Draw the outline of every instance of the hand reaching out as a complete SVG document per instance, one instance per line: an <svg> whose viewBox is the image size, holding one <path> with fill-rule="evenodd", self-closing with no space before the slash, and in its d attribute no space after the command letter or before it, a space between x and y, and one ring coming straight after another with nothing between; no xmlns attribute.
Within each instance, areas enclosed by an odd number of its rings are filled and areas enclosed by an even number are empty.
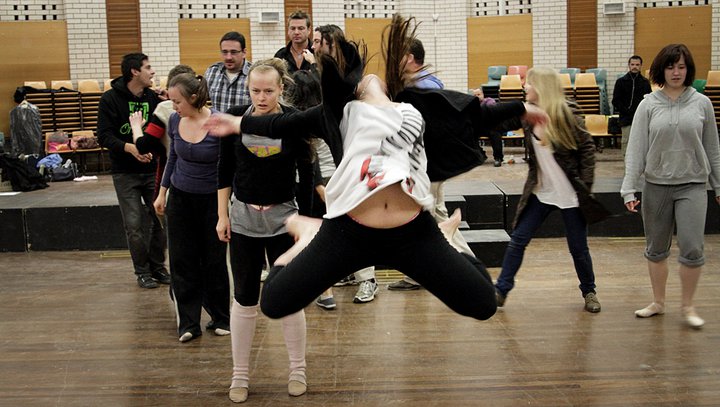
<svg viewBox="0 0 720 407"><path fill-rule="evenodd" d="M236 116L224 113L215 113L209 117L203 126L203 129L207 130L209 135L219 137L224 137L233 134L240 134L241 130L240 128L242 119L242 116Z"/></svg>
<svg viewBox="0 0 720 407"><path fill-rule="evenodd" d="M528 103L524 103L526 112L523 118L526 121L531 124L546 124L549 120L549 118L545 111L544 111L535 105Z"/></svg>

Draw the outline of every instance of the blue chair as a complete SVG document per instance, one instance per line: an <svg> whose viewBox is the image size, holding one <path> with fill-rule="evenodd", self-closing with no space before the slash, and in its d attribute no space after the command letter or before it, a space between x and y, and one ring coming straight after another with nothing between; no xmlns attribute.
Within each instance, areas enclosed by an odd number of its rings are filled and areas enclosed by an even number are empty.
<svg viewBox="0 0 720 407"><path fill-rule="evenodd" d="M499 89L501 77L507 73L507 66L488 66L488 82L480 86L482 87L485 97L489 97L497 99L499 96Z"/></svg>
<svg viewBox="0 0 720 407"><path fill-rule="evenodd" d="M500 80L502 76L507 74L507 66L488 66L488 82L483 86L500 86Z"/></svg>

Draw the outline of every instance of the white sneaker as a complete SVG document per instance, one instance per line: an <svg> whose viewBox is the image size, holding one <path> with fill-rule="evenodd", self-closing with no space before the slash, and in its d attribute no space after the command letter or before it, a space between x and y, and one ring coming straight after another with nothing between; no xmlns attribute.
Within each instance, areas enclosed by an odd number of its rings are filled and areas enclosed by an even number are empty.
<svg viewBox="0 0 720 407"><path fill-rule="evenodd" d="M373 301L375 296L378 292L379 288L378 285L374 279L366 280L361 282L358 290L353 300L354 303L364 303L368 302Z"/></svg>

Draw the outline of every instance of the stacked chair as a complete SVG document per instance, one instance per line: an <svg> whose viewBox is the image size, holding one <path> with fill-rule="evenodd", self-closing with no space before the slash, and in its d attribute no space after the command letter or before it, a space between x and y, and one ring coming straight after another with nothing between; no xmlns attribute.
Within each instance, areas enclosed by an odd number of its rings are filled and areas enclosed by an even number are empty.
<svg viewBox="0 0 720 407"><path fill-rule="evenodd" d="M560 77L564 92L566 98L570 100L574 100L574 89L571 82L570 75L567 73L560 73L559 75Z"/></svg>
<svg viewBox="0 0 720 407"><path fill-rule="evenodd" d="M582 71L578 68L563 68L559 70L559 73L564 74L562 73L567 73L570 77L571 83L574 87L576 75Z"/></svg>
<svg viewBox="0 0 720 407"><path fill-rule="evenodd" d="M600 91L593 73L577 73L575 77L575 99L577 103L582 110L584 114L600 114Z"/></svg>
<svg viewBox="0 0 720 407"><path fill-rule="evenodd" d="M503 66L488 66L488 82L482 85L482 89L485 97L488 97L496 99L499 98L499 90L500 82L502 75L507 74L507 67Z"/></svg>
<svg viewBox="0 0 720 407"><path fill-rule="evenodd" d="M704 94L711 100L714 110L716 123L720 128L720 71L709 71L707 77L707 81L704 90Z"/></svg>
<svg viewBox="0 0 720 407"><path fill-rule="evenodd" d="M524 100L524 92L522 82L520 75L516 74L514 75L502 75L500 83L499 92L499 98L501 101L514 100Z"/></svg>
<svg viewBox="0 0 720 407"><path fill-rule="evenodd" d="M595 76L597 85L599 89L600 93L600 113L606 115L610 114L610 109L607 88L607 70L602 68L592 68L586 70L586 73L593 73Z"/></svg>

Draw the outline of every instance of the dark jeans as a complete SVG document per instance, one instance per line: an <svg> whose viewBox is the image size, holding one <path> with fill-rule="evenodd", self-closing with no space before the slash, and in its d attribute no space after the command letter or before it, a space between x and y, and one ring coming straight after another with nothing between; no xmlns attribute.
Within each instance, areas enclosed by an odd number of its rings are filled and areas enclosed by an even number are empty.
<svg viewBox="0 0 720 407"><path fill-rule="evenodd" d="M513 232L504 256L501 273L496 281L496 287L501 294L506 295L514 286L514 279L522 263L526 246L530 243L532 237L550 213L558 207L541 203L533 193L529 198L527 204L522 213ZM566 238L580 284L579 287L583 296L596 290L592 261L587 243L587 224L579 208L570 208L568 209L560 209L566 231Z"/></svg>
<svg viewBox="0 0 720 407"><path fill-rule="evenodd" d="M460 253L447 242L430 213L423 211L413 220L405 225L389 229L376 229L361 225L347 216L324 220L318 233L306 248L285 267L273 267L264 284L260 308L269 318L280 318L301 310L334 283L360 269L378 264L386 265L398 270L415 280L457 313L482 320L490 318L496 311L496 300L491 278L480 261L471 256Z"/></svg>
<svg viewBox="0 0 720 407"><path fill-rule="evenodd" d="M166 237L161 223L154 211L153 202L155 183L155 173L143 174L121 173L112 175L117 197L123 220L128 245L136 276L149 275L154 271L164 270L166 242Z"/></svg>
<svg viewBox="0 0 720 407"><path fill-rule="evenodd" d="M179 335L189 331L196 336L201 334L201 307L204 307L217 327L229 327L229 313L230 299L229 280L226 259L227 245L218 238L215 228L217 224L217 193L203 194L186 193L171 186L166 209L170 268L172 275L171 285L176 303L179 321L178 326Z"/></svg>
<svg viewBox="0 0 720 407"><path fill-rule="evenodd" d="M494 161L503 161L504 157L503 152L503 146L502 133L498 131L490 131L488 135L492 147L493 157Z"/></svg>
<svg viewBox="0 0 720 407"><path fill-rule="evenodd" d="M287 233L270 237L253 237L232 232L230 242L230 258L234 284L234 298L242 306L253 306L258 304L260 292L260 281L262 269L266 262L265 253L270 264L273 264L276 259L294 245L294 238Z"/></svg>

